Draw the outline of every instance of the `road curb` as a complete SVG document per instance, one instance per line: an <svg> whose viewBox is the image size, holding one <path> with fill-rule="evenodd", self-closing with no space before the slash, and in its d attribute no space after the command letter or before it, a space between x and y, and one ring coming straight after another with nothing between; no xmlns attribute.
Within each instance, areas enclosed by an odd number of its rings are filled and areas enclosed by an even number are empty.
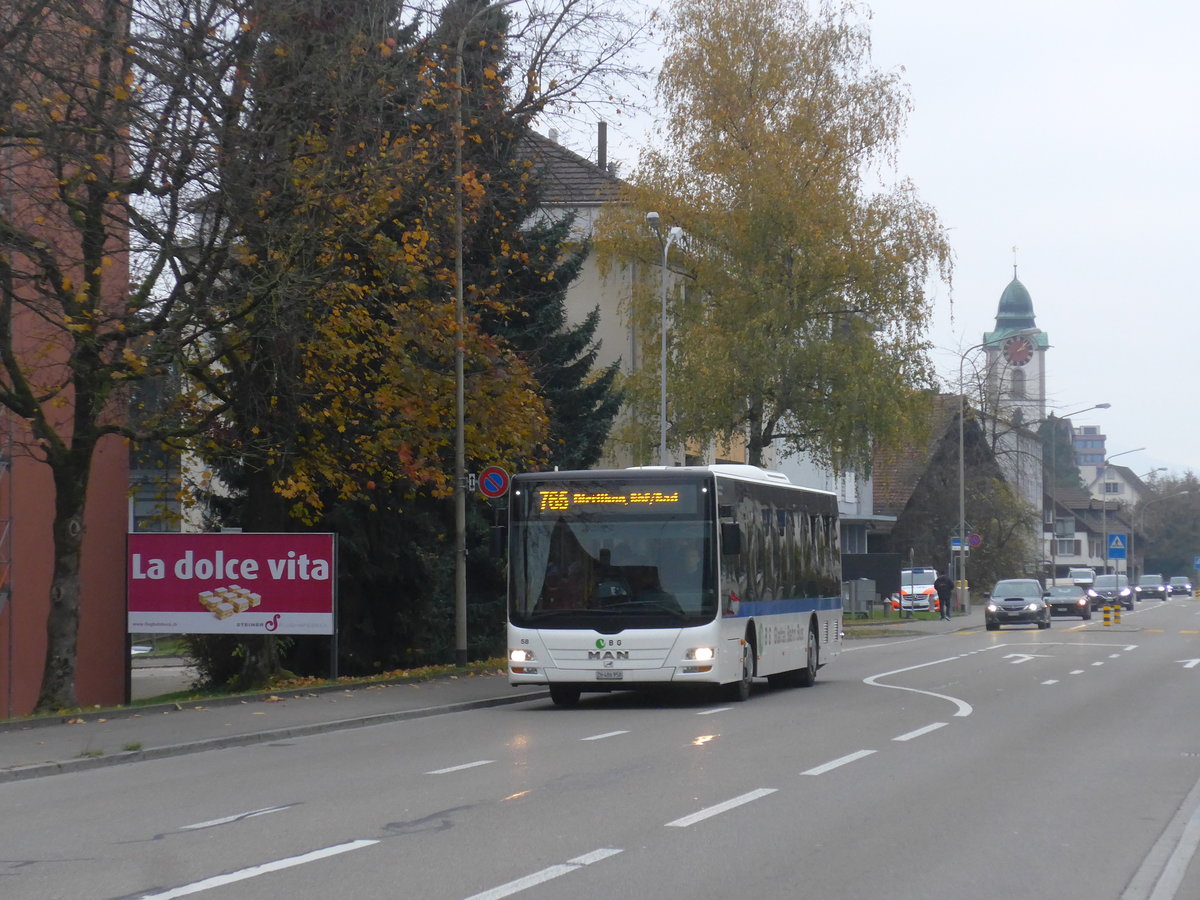
<svg viewBox="0 0 1200 900"><path fill-rule="evenodd" d="M218 749L222 749L396 722L549 698L549 690L525 692L514 696L487 698L454 703L288 727L239 735L224 736L185 743L125 752L109 756L89 757L21 766L0 770L0 782L26 780L58 774L65 774L147 760L167 758Z"/></svg>

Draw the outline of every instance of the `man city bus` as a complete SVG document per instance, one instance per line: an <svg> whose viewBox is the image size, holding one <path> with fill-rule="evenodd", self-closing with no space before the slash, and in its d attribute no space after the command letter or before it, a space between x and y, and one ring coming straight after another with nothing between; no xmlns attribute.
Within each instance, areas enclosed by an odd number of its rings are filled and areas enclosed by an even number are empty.
<svg viewBox="0 0 1200 900"><path fill-rule="evenodd" d="M747 699L754 677L766 677L772 685L812 685L822 664L842 650L842 619L837 504L834 494L795 486L785 476L742 464L518 474L510 492L508 666L512 685L546 684L556 705L575 705L583 691L608 691L658 685L721 685L734 699Z"/></svg>

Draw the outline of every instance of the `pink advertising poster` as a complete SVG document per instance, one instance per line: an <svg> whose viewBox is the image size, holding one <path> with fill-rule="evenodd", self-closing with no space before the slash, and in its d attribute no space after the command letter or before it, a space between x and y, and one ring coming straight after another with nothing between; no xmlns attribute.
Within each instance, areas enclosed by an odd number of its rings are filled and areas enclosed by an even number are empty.
<svg viewBox="0 0 1200 900"><path fill-rule="evenodd" d="M335 559L336 538L329 534L248 533L145 533L128 535L127 597L129 633L328 634L334 633Z"/></svg>

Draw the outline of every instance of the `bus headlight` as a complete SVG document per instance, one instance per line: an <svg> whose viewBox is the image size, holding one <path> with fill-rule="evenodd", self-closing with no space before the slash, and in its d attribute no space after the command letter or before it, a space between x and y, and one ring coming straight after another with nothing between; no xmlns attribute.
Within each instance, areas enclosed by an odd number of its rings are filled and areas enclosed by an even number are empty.
<svg viewBox="0 0 1200 900"><path fill-rule="evenodd" d="M688 650L685 656L686 659L691 660L707 661L712 660L715 656L715 652L714 648L708 647L699 647Z"/></svg>
<svg viewBox="0 0 1200 900"><path fill-rule="evenodd" d="M532 651L527 649L514 649L509 651L509 658L510 662L521 663L532 661L535 657Z"/></svg>

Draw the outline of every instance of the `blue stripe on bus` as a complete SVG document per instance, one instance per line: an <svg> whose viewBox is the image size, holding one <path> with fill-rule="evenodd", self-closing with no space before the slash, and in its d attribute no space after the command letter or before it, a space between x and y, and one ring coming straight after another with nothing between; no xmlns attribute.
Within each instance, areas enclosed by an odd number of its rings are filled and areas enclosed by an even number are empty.
<svg viewBox="0 0 1200 900"><path fill-rule="evenodd" d="M817 611L833 611L842 609L842 596L811 598L797 598L763 601L741 601L735 617L764 616L793 613L801 613Z"/></svg>

